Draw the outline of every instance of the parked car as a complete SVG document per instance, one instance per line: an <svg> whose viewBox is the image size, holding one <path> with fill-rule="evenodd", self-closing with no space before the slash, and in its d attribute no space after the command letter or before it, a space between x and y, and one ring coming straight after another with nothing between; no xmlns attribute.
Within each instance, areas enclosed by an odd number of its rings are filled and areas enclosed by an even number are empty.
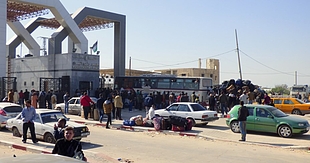
<svg viewBox="0 0 310 163"><path fill-rule="evenodd" d="M280 109L282 112L292 114L302 115L309 114L310 112L310 104L306 103L303 101L297 98L272 98L273 101L276 108Z"/></svg>
<svg viewBox="0 0 310 163"><path fill-rule="evenodd" d="M272 106L266 105L245 105L249 112L249 116L247 118L246 130L258 131L263 132L277 133L279 136L287 138L292 136L294 134L301 134L309 132L309 125L308 121L302 118L293 115L291 116L284 113L280 110ZM226 124L231 127L232 132L238 133L240 130L237 118L238 118L238 110L240 107L240 105L235 105L227 115Z"/></svg>
<svg viewBox="0 0 310 163"><path fill-rule="evenodd" d="M68 114L79 115L81 114L81 108L80 101L80 97L73 97L67 102L69 103ZM54 109L59 110L60 110L64 113L65 104L63 103L59 103L58 105L57 103ZM98 99L94 97L90 97L92 101L96 104Z"/></svg>
<svg viewBox="0 0 310 163"><path fill-rule="evenodd" d="M0 102L0 128L4 128L6 126L8 118L9 119L15 117L20 113L21 113L22 109L23 109L20 105L8 102Z"/></svg>
<svg viewBox="0 0 310 163"><path fill-rule="evenodd" d="M14 157L12 156L8 157L0 158L0 162L7 163L27 162L36 163L43 163L41 162L48 163L85 163L85 161L78 160L76 159L65 156L50 154L26 154L28 155L23 155Z"/></svg>
<svg viewBox="0 0 310 163"><path fill-rule="evenodd" d="M173 115L183 117L192 120L194 126L199 123L200 124L202 124L207 125L208 123L219 119L216 111L212 111L206 110L206 108L201 105L197 103L185 102L177 102L179 103L174 103L164 109L155 110L155 114L156 116L167 117L171 115Z"/></svg>
<svg viewBox="0 0 310 163"><path fill-rule="evenodd" d="M36 138L40 140L42 140L49 143L55 143L56 141L53 134L54 132L54 124L56 124L60 118L64 118L67 119L67 125L73 127L74 129L74 138L72 139L83 139L81 138L86 137L91 134L90 133L89 129L84 125L69 121L69 119L62 113L60 111L47 109L36 109L36 118L34 122ZM13 132L13 136L21 137L23 132L21 113L14 118L12 118L7 121L7 126L6 124L7 129ZM27 137L31 137L30 133L29 129L27 134L29 136Z"/></svg>

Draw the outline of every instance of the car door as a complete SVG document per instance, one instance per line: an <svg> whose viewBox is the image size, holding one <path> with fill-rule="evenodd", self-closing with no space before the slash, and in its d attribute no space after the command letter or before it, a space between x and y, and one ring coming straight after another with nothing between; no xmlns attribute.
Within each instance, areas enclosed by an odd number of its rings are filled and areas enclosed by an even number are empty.
<svg viewBox="0 0 310 163"><path fill-rule="evenodd" d="M247 118L246 129L249 130L254 130L254 124L255 126L254 117L254 107L248 107L247 105L246 109L247 108L249 112L249 116Z"/></svg>
<svg viewBox="0 0 310 163"><path fill-rule="evenodd" d="M165 116L176 115L176 112L178 108L179 104L171 104L173 105L169 105L171 106L169 107L164 111L162 116Z"/></svg>
<svg viewBox="0 0 310 163"><path fill-rule="evenodd" d="M280 110L286 113L291 113L294 108L294 102L290 99L284 99L283 102L282 109Z"/></svg>
<svg viewBox="0 0 310 163"><path fill-rule="evenodd" d="M43 124L39 115L40 114L36 114L36 118L35 118L34 122L36 137L42 139L44 134L45 130L43 126ZM29 134L30 134L29 130L28 133Z"/></svg>
<svg viewBox="0 0 310 163"><path fill-rule="evenodd" d="M188 105L186 104L180 104L178 107L175 115L178 116L186 118L187 117L192 117L192 113Z"/></svg>
<svg viewBox="0 0 310 163"><path fill-rule="evenodd" d="M256 131L269 132L276 132L276 122L273 117L271 113L266 109L264 108L256 107L254 121L255 123L254 128Z"/></svg>
<svg viewBox="0 0 310 163"><path fill-rule="evenodd" d="M76 99L71 99L68 101L69 105L68 112L70 114L74 114L75 110L76 110L76 106L75 102L76 104Z"/></svg>
<svg viewBox="0 0 310 163"><path fill-rule="evenodd" d="M282 106L283 100L281 99L273 99L273 100L275 107L279 109L280 110L282 110Z"/></svg>

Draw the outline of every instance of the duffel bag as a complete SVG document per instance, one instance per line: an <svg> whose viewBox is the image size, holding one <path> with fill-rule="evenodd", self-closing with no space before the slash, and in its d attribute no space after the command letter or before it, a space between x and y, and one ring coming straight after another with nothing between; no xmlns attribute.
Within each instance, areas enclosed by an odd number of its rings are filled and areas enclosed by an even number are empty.
<svg viewBox="0 0 310 163"><path fill-rule="evenodd" d="M157 132L158 131L161 129L161 122L162 118L160 117L154 117L153 120L154 128Z"/></svg>
<svg viewBox="0 0 310 163"><path fill-rule="evenodd" d="M164 130L170 130L172 126L170 122L169 118L163 118L161 122L161 129Z"/></svg>
<svg viewBox="0 0 310 163"><path fill-rule="evenodd" d="M174 131L185 131L185 128L183 127L178 126L174 125L173 124L171 130Z"/></svg>
<svg viewBox="0 0 310 163"><path fill-rule="evenodd" d="M170 120L170 123L173 125L181 127L185 127L187 123L187 119L182 117L176 116L169 116Z"/></svg>

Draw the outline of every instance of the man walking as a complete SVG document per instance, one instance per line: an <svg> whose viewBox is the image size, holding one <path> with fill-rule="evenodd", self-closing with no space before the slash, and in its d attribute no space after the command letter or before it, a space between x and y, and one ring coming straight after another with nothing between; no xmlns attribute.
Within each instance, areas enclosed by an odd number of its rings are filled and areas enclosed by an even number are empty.
<svg viewBox="0 0 310 163"><path fill-rule="evenodd" d="M103 95L101 92L99 95L99 99L97 101L97 107L99 114L99 122L102 123L103 115L104 115L103 104L105 100L103 97Z"/></svg>
<svg viewBox="0 0 310 163"><path fill-rule="evenodd" d="M224 91L221 92L223 93L219 96L219 100L221 107L222 118L223 116L224 118L224 113L226 113L226 116L228 111L227 108L228 99Z"/></svg>
<svg viewBox="0 0 310 163"><path fill-rule="evenodd" d="M35 108L31 106L31 101L29 100L26 101L26 106L22 111L21 116L23 123L23 137L22 142L25 143L26 143L27 135L27 131L29 127L31 134L31 136L33 143L37 143L38 142L36 138L35 132L34 121L36 117L36 112Z"/></svg>
<svg viewBox="0 0 310 163"><path fill-rule="evenodd" d="M111 98L109 96L106 101L105 101L103 105L104 109L104 112L108 117L106 124L106 129L110 129L109 124L112 125L111 115L112 107L113 107L111 102ZM102 119L100 116L101 120L102 122Z"/></svg>
<svg viewBox="0 0 310 163"><path fill-rule="evenodd" d="M90 111L91 106L91 102L93 104L95 104L90 98L87 94L87 92L84 92L84 93L80 100L81 105L83 108L85 120L89 119L88 118L88 115Z"/></svg>
<svg viewBox="0 0 310 163"><path fill-rule="evenodd" d="M63 97L63 100L65 104L64 112L66 112L63 114L68 114L68 109L69 105L68 100L69 102L69 94L67 91Z"/></svg>
<svg viewBox="0 0 310 163"><path fill-rule="evenodd" d="M241 135L241 139L238 141L246 141L246 122L247 118L249 115L248 109L244 106L244 101L240 101L240 104L241 106L238 111L238 118L239 124Z"/></svg>
<svg viewBox="0 0 310 163"><path fill-rule="evenodd" d="M150 107L154 104L152 96L152 93L151 93L144 99L144 103L146 114L147 117Z"/></svg>
<svg viewBox="0 0 310 163"><path fill-rule="evenodd" d="M214 96L213 93L211 93L209 99L209 108L211 111L215 111L215 109L216 101Z"/></svg>

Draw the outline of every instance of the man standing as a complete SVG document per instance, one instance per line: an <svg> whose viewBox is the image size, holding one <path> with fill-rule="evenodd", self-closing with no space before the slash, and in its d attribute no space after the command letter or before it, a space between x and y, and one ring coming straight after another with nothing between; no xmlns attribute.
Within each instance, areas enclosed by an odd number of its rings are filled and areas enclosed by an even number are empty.
<svg viewBox="0 0 310 163"><path fill-rule="evenodd" d="M67 91L63 97L63 100L65 104L64 112L66 112L63 114L68 114L68 109L69 105L68 100L69 102L69 94Z"/></svg>
<svg viewBox="0 0 310 163"><path fill-rule="evenodd" d="M99 122L102 123L103 115L104 115L103 104L105 100L103 97L103 95L101 92L99 95L99 99L97 101L97 107L99 114Z"/></svg>
<svg viewBox="0 0 310 163"><path fill-rule="evenodd" d="M193 102L194 104L196 97L195 92L193 92L191 96L191 102Z"/></svg>
<svg viewBox="0 0 310 163"><path fill-rule="evenodd" d="M64 130L67 126L66 125L66 119L64 118L60 118L57 123L57 124L54 125L54 136L57 142L58 139L64 138Z"/></svg>
<svg viewBox="0 0 310 163"><path fill-rule="evenodd" d="M242 136L240 140L238 141L246 141L246 122L247 118L249 115L248 109L244 106L244 102L242 101L240 101L240 104L241 106L238 111L238 118L239 124L241 135Z"/></svg>
<svg viewBox="0 0 310 163"><path fill-rule="evenodd" d="M13 103L14 99L14 94L13 89L10 89L7 96L8 97L8 101L12 103Z"/></svg>
<svg viewBox="0 0 310 163"><path fill-rule="evenodd" d="M22 111L21 116L23 123L23 138L22 142L25 143L26 143L27 135L27 131L29 127L31 134L31 136L33 143L37 143L38 142L36 138L35 132L34 121L36 117L36 112L35 108L31 106L31 101L29 100L26 101L26 106Z"/></svg>
<svg viewBox="0 0 310 163"><path fill-rule="evenodd" d="M24 106L24 94L22 90L20 90L19 95L19 106L20 104L23 108Z"/></svg>
<svg viewBox="0 0 310 163"><path fill-rule="evenodd" d="M52 95L51 98L52 109L55 109L57 102L57 98L54 92L53 91L52 89L51 92Z"/></svg>
<svg viewBox="0 0 310 163"><path fill-rule="evenodd" d="M213 93L211 93L209 99L209 109L212 111L216 110L215 109L216 101L214 96Z"/></svg>
<svg viewBox="0 0 310 163"><path fill-rule="evenodd" d="M90 111L91 107L91 103L94 104L95 104L90 98L87 94L87 92L84 92L84 93L80 100L81 105L83 108L85 120L86 120L88 119L88 115Z"/></svg>
<svg viewBox="0 0 310 163"><path fill-rule="evenodd" d="M239 100L244 102L244 104L248 104L248 94L247 96L246 91L242 92L244 93L239 97Z"/></svg>
<svg viewBox="0 0 310 163"><path fill-rule="evenodd" d="M226 113L226 116L228 111L227 108L228 98L223 90L222 93L219 97L219 101L221 106L221 109L222 117L224 117L224 113Z"/></svg>
<svg viewBox="0 0 310 163"><path fill-rule="evenodd" d="M121 110L123 107L122 97L118 94L120 93L117 93L117 95L114 100L114 104L116 109L116 119L122 120L121 115Z"/></svg>
<svg viewBox="0 0 310 163"><path fill-rule="evenodd" d="M151 93L144 99L144 103L146 114L147 117L150 107L154 104L152 96L152 93Z"/></svg>

